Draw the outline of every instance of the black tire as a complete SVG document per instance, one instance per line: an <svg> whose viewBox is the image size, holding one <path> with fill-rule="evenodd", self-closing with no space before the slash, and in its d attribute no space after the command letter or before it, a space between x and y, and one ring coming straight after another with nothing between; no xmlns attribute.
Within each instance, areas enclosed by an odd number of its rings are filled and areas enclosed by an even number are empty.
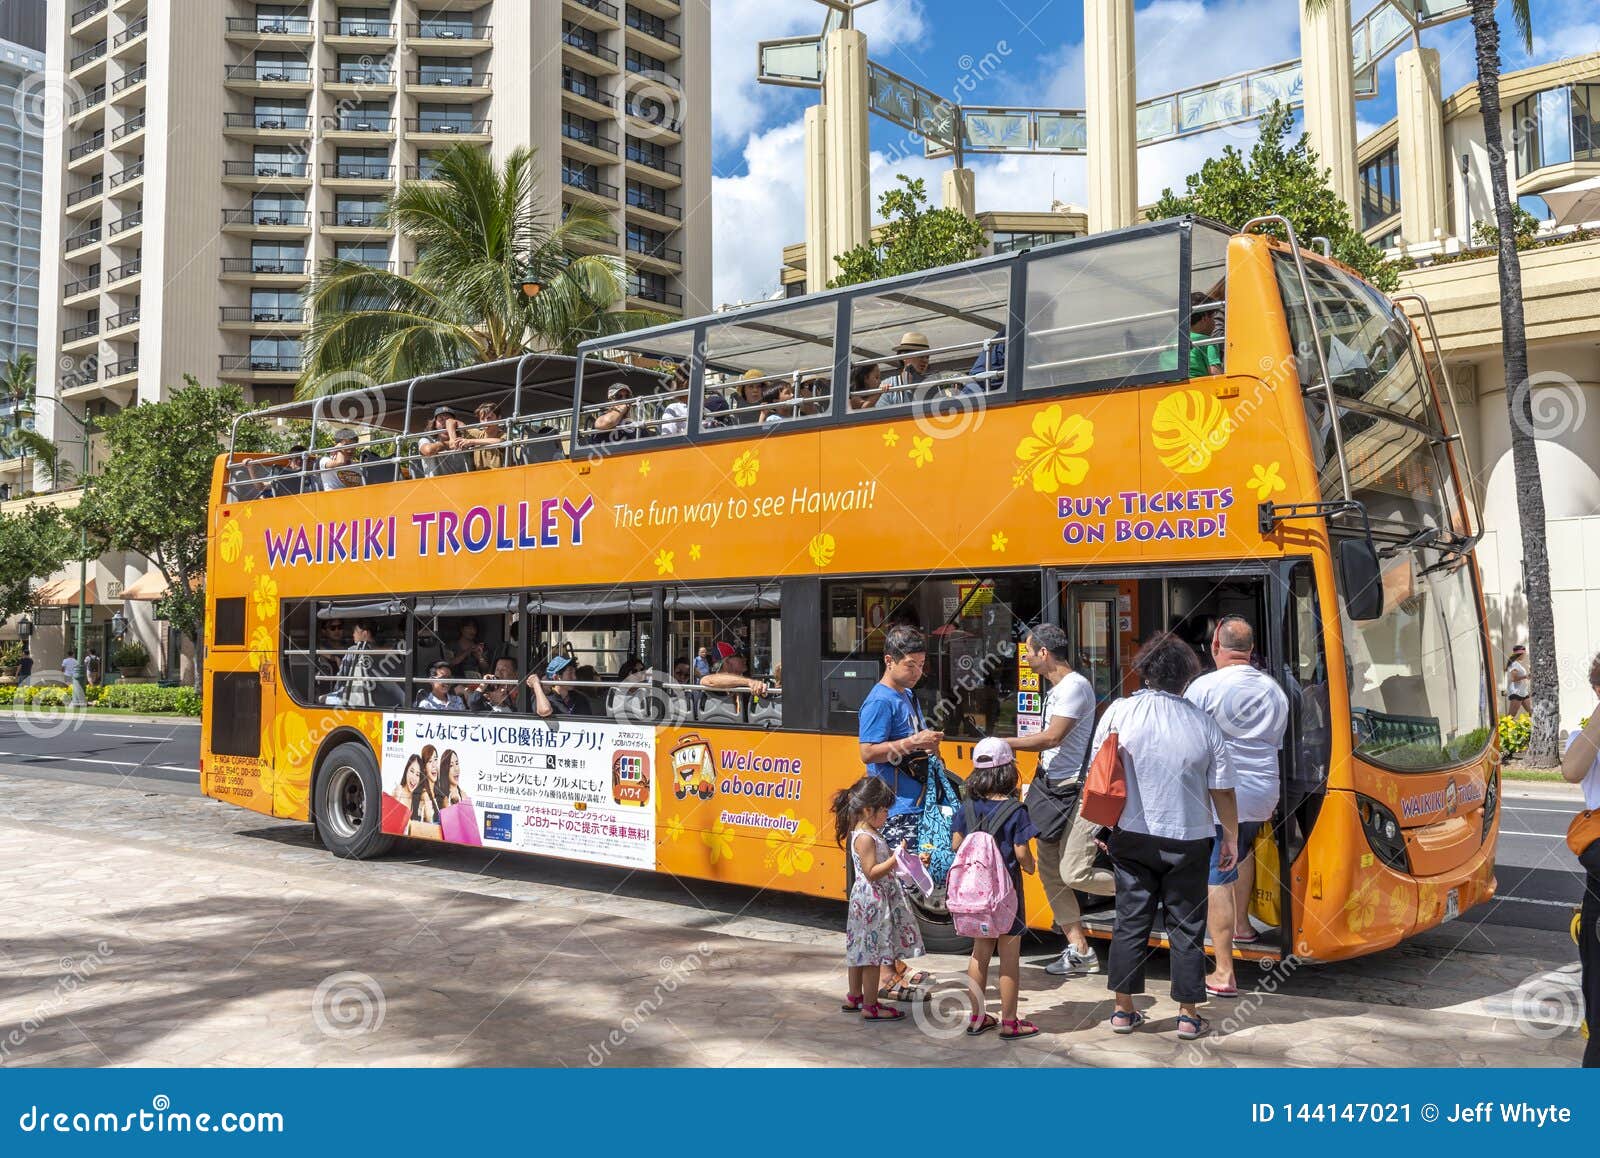
<svg viewBox="0 0 1600 1158"><path fill-rule="evenodd" d="M395 838L381 831L382 791L378 766L371 752L363 743L347 742L332 748L320 762L317 769L312 810L318 836L324 846L337 857L353 859L368 859L380 856L392 849Z"/></svg>

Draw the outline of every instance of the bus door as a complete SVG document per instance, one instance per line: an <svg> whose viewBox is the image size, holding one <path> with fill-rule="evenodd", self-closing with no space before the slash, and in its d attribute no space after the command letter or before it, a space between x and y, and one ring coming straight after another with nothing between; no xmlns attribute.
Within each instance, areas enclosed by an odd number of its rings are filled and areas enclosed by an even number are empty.
<svg viewBox="0 0 1600 1158"><path fill-rule="evenodd" d="M1091 683L1096 697L1096 720L1110 702L1122 694L1122 662L1119 653L1119 624L1121 591L1116 584L1065 583L1062 587L1060 604L1071 649L1071 665Z"/></svg>

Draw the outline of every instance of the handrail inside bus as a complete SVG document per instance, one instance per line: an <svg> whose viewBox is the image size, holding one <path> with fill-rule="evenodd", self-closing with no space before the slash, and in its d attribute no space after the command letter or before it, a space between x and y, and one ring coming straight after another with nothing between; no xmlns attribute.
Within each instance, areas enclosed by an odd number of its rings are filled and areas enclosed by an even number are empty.
<svg viewBox="0 0 1600 1158"><path fill-rule="evenodd" d="M1339 417L1339 406L1333 387L1316 318L1316 304L1311 294L1302 252L1292 223L1280 215L1264 215L1250 220L1241 227L1240 233L1249 234L1256 227L1267 224L1281 224L1286 231L1306 307L1323 392L1328 402L1330 424L1333 432L1344 501L1351 502L1353 498Z"/></svg>
<svg viewBox="0 0 1600 1158"><path fill-rule="evenodd" d="M1421 294L1409 293L1391 297L1394 302L1414 301L1421 307L1430 342L1450 406L1453 425L1454 441L1460 448L1466 475L1463 487L1466 497L1469 515L1469 537L1475 541L1481 538L1483 525L1481 509L1474 486L1475 473L1473 468L1471 454L1466 442L1452 379L1445 360L1430 305Z"/></svg>

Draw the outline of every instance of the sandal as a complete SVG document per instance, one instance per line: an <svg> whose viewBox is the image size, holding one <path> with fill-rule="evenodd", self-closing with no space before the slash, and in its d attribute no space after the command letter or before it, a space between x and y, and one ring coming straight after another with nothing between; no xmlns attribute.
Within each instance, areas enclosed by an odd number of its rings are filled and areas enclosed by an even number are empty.
<svg viewBox="0 0 1600 1158"><path fill-rule="evenodd" d="M969 1017L969 1024L965 1031L966 1035L975 1037L997 1027L1000 1023L994 1016L985 1014L979 1020L978 1016Z"/></svg>
<svg viewBox="0 0 1600 1158"><path fill-rule="evenodd" d="M902 962L900 967L893 976L893 984L897 986L902 985L908 985L914 988L920 987L933 979L930 971L922 970L911 973L907 963Z"/></svg>
<svg viewBox="0 0 1600 1158"><path fill-rule="evenodd" d="M1147 1018L1141 1012L1116 1010L1111 1016L1109 1023L1113 1032L1120 1035L1130 1034L1145 1024Z"/></svg>
<svg viewBox="0 0 1600 1158"><path fill-rule="evenodd" d="M1242 936L1235 933L1231 938L1233 945L1250 945L1258 943L1262 938L1259 932L1252 931L1249 935Z"/></svg>
<svg viewBox="0 0 1600 1158"><path fill-rule="evenodd" d="M1041 1032L1038 1026L1026 1019L1004 1020L999 1037L1005 1040L1016 1040L1037 1035Z"/></svg>
<svg viewBox="0 0 1600 1158"><path fill-rule="evenodd" d="M861 1012L863 1020L871 1022L882 1020L887 1021L897 1021L905 1018L905 1013L898 1009L883 1006L876 1003L871 1003L863 1006Z"/></svg>
<svg viewBox="0 0 1600 1158"><path fill-rule="evenodd" d="M902 982L880 989L878 993L879 1000L886 1001L915 1003L929 1000L931 996L929 992L922 990L915 984L907 984Z"/></svg>
<svg viewBox="0 0 1600 1158"><path fill-rule="evenodd" d="M840 1008L843 1013L858 1014L863 1010L864 994L847 994Z"/></svg>
<svg viewBox="0 0 1600 1158"><path fill-rule="evenodd" d="M1206 988L1208 995L1215 997L1232 999L1238 997L1239 991L1236 985L1232 986L1222 987L1213 985L1207 981Z"/></svg>
<svg viewBox="0 0 1600 1158"><path fill-rule="evenodd" d="M1180 1015L1177 1020L1178 1024L1178 1040L1192 1041L1206 1034L1210 1029L1210 1023L1207 1019L1198 1016ZM1185 1029L1185 1023L1189 1024L1189 1028Z"/></svg>

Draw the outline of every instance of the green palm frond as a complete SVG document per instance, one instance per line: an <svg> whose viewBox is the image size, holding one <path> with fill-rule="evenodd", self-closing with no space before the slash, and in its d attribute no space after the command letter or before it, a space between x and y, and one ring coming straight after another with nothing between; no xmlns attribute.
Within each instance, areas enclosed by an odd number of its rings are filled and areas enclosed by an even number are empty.
<svg viewBox="0 0 1600 1158"><path fill-rule="evenodd" d="M61 461L59 449L53 441L36 431L19 428L6 436L6 441L13 452L18 455L27 455L37 460L52 489L56 484L58 479L69 480L72 474L71 468Z"/></svg>

